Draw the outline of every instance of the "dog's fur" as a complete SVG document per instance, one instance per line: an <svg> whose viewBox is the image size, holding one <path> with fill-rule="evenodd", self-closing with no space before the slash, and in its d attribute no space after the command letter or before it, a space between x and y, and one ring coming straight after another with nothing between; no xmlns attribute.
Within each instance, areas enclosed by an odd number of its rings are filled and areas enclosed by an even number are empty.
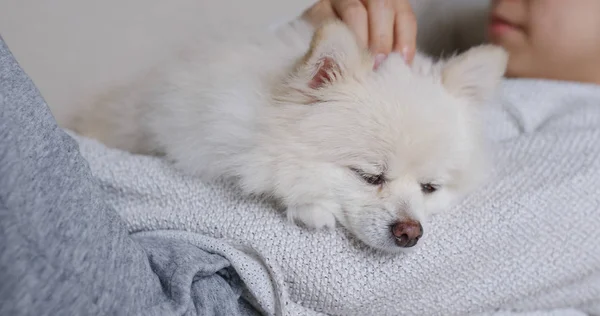
<svg viewBox="0 0 600 316"><path fill-rule="evenodd" d="M374 58L359 46L354 36L344 24L332 21L316 30L298 20L273 34L254 40L216 42L178 59L176 63L110 95L76 117L68 127L84 135L98 139L108 145L136 153L163 154L182 170L209 180L220 177L234 178L247 194L269 194L285 204L289 218L316 228L335 226L336 220L366 244L381 250L398 251L389 227L393 222L408 220L425 221L428 215L446 208L479 182L485 166L485 150L480 136L478 112L481 103L493 93L505 70L507 57L502 49L491 46L480 46L444 61L433 61L419 54L409 68L398 54L391 54L377 70L373 69ZM424 193L420 184L430 184L439 189L433 193ZM378 175L386 181L375 186L367 183Z"/></svg>

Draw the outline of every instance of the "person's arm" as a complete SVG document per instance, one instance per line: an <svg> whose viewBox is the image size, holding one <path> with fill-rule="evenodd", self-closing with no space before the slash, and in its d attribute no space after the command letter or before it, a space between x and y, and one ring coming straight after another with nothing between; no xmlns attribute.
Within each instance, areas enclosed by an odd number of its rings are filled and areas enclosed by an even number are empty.
<svg viewBox="0 0 600 316"><path fill-rule="evenodd" d="M0 315L122 315L151 314L163 307L171 308L169 297L164 293L160 280L154 272L144 249L129 236L125 223L107 202L87 163L79 152L77 143L58 127L47 105L37 89L15 60L0 36L0 301Z"/></svg>

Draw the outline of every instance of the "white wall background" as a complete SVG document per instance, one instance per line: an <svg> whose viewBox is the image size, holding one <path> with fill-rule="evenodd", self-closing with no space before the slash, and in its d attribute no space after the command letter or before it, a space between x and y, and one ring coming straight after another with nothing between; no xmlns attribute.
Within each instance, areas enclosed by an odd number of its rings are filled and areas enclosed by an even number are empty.
<svg viewBox="0 0 600 316"><path fill-rule="evenodd" d="M0 0L0 33L24 69L32 78L54 111L71 106L119 80L125 80L175 49L180 48L185 38L203 35L203 25L233 21L240 25L257 26L267 26L280 20L296 16L314 0L98 0Z"/></svg>

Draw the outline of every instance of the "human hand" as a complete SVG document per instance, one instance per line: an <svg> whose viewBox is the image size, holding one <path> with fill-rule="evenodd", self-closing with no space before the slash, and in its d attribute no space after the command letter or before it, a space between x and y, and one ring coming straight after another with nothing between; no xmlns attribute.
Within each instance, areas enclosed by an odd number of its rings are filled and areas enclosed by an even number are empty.
<svg viewBox="0 0 600 316"><path fill-rule="evenodd" d="M364 47L368 47L375 56L375 68L381 63L390 52L396 52L402 54L407 63L411 63L416 51L417 24L415 15L408 0L320 0L303 13L302 18L315 26L331 18L338 18L350 27Z"/></svg>

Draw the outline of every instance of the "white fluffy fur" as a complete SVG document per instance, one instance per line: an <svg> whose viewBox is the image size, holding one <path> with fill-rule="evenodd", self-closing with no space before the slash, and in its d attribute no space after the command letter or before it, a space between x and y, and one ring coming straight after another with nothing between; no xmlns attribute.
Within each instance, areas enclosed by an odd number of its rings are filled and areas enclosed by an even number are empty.
<svg viewBox="0 0 600 316"><path fill-rule="evenodd" d="M408 219L424 222L428 215L446 208L477 184L485 166L485 151L480 138L478 108L483 99L491 95L504 72L507 56L502 49L490 46L477 47L448 60L435 62L422 55L417 56L412 67L407 66L399 55L392 54L377 70L373 70L373 56L359 47L352 33L342 23L328 23L316 31L301 21L296 21L279 30L277 34L264 34L256 38L221 40L181 56L173 63L135 83L110 94L79 115L69 127L84 135L96 138L108 145L137 153L164 154L180 169L208 180L220 177L235 178L247 194L266 194L274 197L286 206L288 217L311 227L334 227L337 221L369 246L386 251L397 251L389 226L395 222ZM381 185L370 185L350 168L373 174L384 173L387 181ZM436 193L423 194L420 183L431 183L441 186Z"/></svg>

